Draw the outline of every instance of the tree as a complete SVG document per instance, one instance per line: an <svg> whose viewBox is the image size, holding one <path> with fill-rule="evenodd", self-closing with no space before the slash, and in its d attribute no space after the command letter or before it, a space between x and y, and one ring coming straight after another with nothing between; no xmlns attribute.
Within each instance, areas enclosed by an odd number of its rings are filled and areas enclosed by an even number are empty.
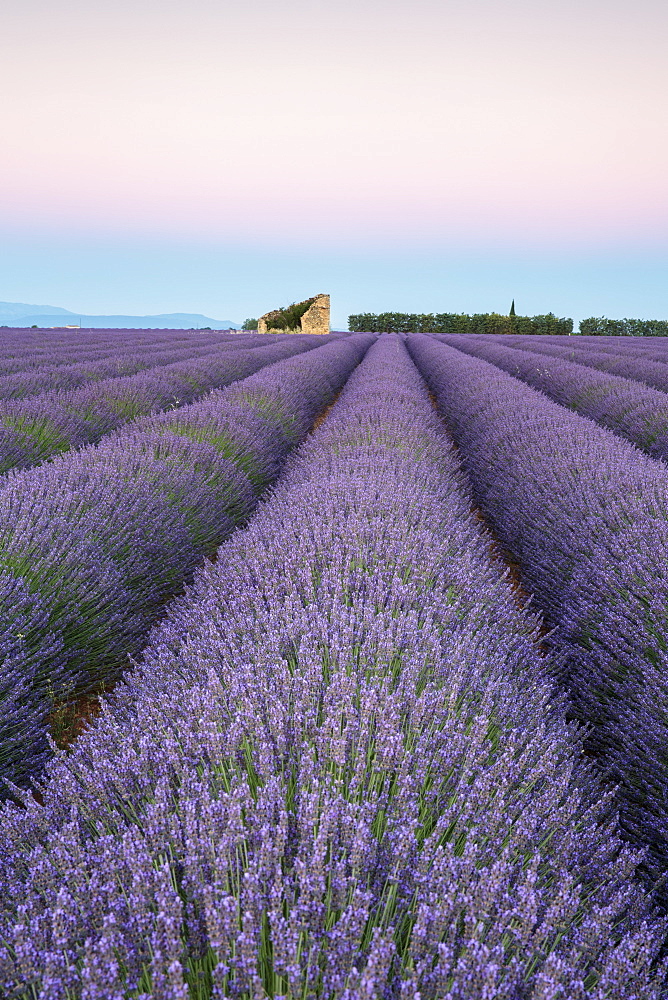
<svg viewBox="0 0 668 1000"><path fill-rule="evenodd" d="M253 318L248 318L243 322L241 329L244 330L253 330L257 329L258 323L257 319Z"/></svg>
<svg viewBox="0 0 668 1000"><path fill-rule="evenodd" d="M511 305L509 314L510 316L514 316L516 315L515 308L514 300L513 298Z"/></svg>

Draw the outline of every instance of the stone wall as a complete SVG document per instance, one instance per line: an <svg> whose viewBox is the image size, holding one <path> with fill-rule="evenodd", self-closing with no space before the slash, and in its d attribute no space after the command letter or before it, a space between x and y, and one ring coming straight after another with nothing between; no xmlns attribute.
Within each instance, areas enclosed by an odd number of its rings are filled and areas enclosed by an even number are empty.
<svg viewBox="0 0 668 1000"><path fill-rule="evenodd" d="M273 329L271 326L271 319L278 315L278 311L274 311L266 314L258 319L258 325L257 332L259 333L278 332L283 333L287 331Z"/></svg>
<svg viewBox="0 0 668 1000"><path fill-rule="evenodd" d="M281 329L273 327L272 323L280 314L281 310L273 310L260 317L258 321L258 333L303 333L321 335L328 334L330 330L330 296L325 294L319 294L314 297L312 303L300 319L300 328L292 330ZM299 305L310 300L303 300Z"/></svg>
<svg viewBox="0 0 668 1000"><path fill-rule="evenodd" d="M301 327L302 333L323 335L330 333L330 296L327 294L320 294L315 297L315 300L303 316L301 320Z"/></svg>

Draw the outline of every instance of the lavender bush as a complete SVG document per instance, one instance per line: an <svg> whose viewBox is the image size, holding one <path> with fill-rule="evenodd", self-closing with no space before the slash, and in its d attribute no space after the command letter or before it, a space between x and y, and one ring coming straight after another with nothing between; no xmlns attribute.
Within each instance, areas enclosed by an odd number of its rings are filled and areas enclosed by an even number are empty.
<svg viewBox="0 0 668 1000"><path fill-rule="evenodd" d="M560 346L566 346L572 349L592 350L609 354L643 357L660 362L668 363L668 344L664 337L639 339L630 337L596 337L578 336L576 340L570 337L545 337L545 343ZM518 341L522 340L522 347L526 344L526 338L512 338Z"/></svg>
<svg viewBox="0 0 668 1000"><path fill-rule="evenodd" d="M57 664L62 648L62 640L49 631L49 614L39 596L31 592L25 581L5 572L0 572L0 618L4 626L0 642L0 743L3 761L19 761L26 755L34 771L46 762L48 750L44 720L50 709L46 693L37 689L36 676L39 660L34 654L35 633L39 632L41 650L44 656ZM27 717L24 705L31 700L33 711Z"/></svg>
<svg viewBox="0 0 668 1000"><path fill-rule="evenodd" d="M658 1000L666 973L656 956L664 925L654 919L632 878L636 858L613 835L608 801L596 799L576 728L564 724L537 650L537 620L520 606L471 511L467 487L423 385L398 338L388 337L373 347L325 421L300 449L280 483L246 528L223 545L151 640L142 661L71 752L50 762L43 807L27 796L24 809L6 804L0 825L0 982L15 997L160 1000L281 998L491 1000Z"/></svg>
<svg viewBox="0 0 668 1000"><path fill-rule="evenodd" d="M636 444L655 458L668 459L668 394L619 376L606 374L567 360L506 346L502 343L489 342L487 338L443 338L445 342L464 352L485 359L544 393L555 401L592 419ZM666 381L668 389L668 366L666 366Z"/></svg>
<svg viewBox="0 0 668 1000"><path fill-rule="evenodd" d="M81 362L94 363L126 354L133 355L149 352L157 355L178 350L196 350L206 346L215 347L224 344L250 343L259 340L248 335L244 337L221 334L189 334L179 331L162 332L156 337L147 336L151 331L95 331L95 335L91 337L82 332L63 339L54 336L55 332L47 333L40 331L30 336L31 330L19 329L11 337L5 329L0 336L0 377L47 366L56 368L75 365Z"/></svg>
<svg viewBox="0 0 668 1000"><path fill-rule="evenodd" d="M425 337L409 338L410 349L452 430L473 483L477 502L494 526L500 540L520 566L523 583L555 628L550 642L560 661L559 675L569 694L573 710L592 728L588 743L608 783L618 781L622 827L631 838L650 847L646 870L651 881L664 877L668 862L668 768L664 749L668 744L668 629L665 610L668 599L668 569L664 558L668 545L668 469L587 419L570 412L494 366Z"/></svg>
<svg viewBox="0 0 668 1000"><path fill-rule="evenodd" d="M46 364L0 377L0 399L19 399L31 397L47 391L65 390L96 382L102 379L124 377L142 371L186 360L215 355L222 350L236 350L237 346L228 342L215 345L193 345L175 349L138 352L118 351L109 356L91 361L74 361L70 363Z"/></svg>
<svg viewBox="0 0 668 1000"><path fill-rule="evenodd" d="M323 407L329 403L374 337L362 335L332 342L269 367L227 390L214 392L198 404L130 426L97 446L66 454L39 468L11 473L0 486L0 570L8 576L8 586L24 587L36 596L35 618L22 627L37 700L19 698L25 717L26 741L0 746L3 777L22 783L41 759L43 738L33 751L29 735L39 723L44 730L44 694L49 688L57 697L86 689L114 676L141 647L148 629L157 619L166 600L180 589L196 567L254 507L262 490ZM0 720L7 704L10 721L0 724L0 731L16 729L18 695L0 702ZM15 630L13 611L0 621L0 632Z"/></svg>
<svg viewBox="0 0 668 1000"><path fill-rule="evenodd" d="M51 392L21 401L0 401L0 473L15 468L26 468L71 448L98 441L107 433L141 415L189 403L211 390L245 377L267 365L319 345L295 339L294 343L285 341L251 349L221 349L203 356L152 368L126 377L105 379L70 392Z"/></svg>
<svg viewBox="0 0 668 1000"><path fill-rule="evenodd" d="M567 344L555 342L545 343L534 343L536 338L512 338L507 338L508 344L533 353L555 357L574 362L583 366L643 383L648 386L664 392L668 391L668 349L661 354L643 352L627 348L623 345L585 345L580 343L580 339L574 344L570 337Z"/></svg>

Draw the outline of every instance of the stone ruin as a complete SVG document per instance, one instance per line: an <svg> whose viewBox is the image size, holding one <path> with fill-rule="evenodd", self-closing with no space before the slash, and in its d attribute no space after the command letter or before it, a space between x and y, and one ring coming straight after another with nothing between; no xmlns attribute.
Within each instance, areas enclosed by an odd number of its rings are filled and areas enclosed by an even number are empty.
<svg viewBox="0 0 668 1000"><path fill-rule="evenodd" d="M326 294L318 294L310 299L304 300L289 307L290 311L303 306L308 306L299 319L299 328L276 327L272 325L287 310L272 310L258 319L258 333L297 333L323 335L330 333L330 296Z"/></svg>

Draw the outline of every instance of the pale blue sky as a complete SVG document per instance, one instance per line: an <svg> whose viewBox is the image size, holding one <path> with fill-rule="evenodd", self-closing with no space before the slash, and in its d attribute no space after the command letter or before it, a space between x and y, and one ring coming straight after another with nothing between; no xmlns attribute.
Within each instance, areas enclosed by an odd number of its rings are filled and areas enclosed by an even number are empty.
<svg viewBox="0 0 668 1000"><path fill-rule="evenodd" d="M215 318L239 321L321 291L332 294L332 325L344 330L349 313L364 311L470 312L507 311L514 297L517 311L529 315L549 311L579 319L592 315L668 318L668 256L655 253L529 254L523 256L517 252L464 252L409 249L312 251L217 245L101 241L16 239L0 244L1 300L46 303L92 314L115 313L145 314L176 311L201 312Z"/></svg>
<svg viewBox="0 0 668 1000"><path fill-rule="evenodd" d="M0 40L0 248L0 300L45 303L96 314L192 311L235 320L323 290L332 293L335 325L357 310L480 311L507 308L513 296L520 312L668 318L668 4L658 0L347 0L178 0L14 0L3 13Z"/></svg>

